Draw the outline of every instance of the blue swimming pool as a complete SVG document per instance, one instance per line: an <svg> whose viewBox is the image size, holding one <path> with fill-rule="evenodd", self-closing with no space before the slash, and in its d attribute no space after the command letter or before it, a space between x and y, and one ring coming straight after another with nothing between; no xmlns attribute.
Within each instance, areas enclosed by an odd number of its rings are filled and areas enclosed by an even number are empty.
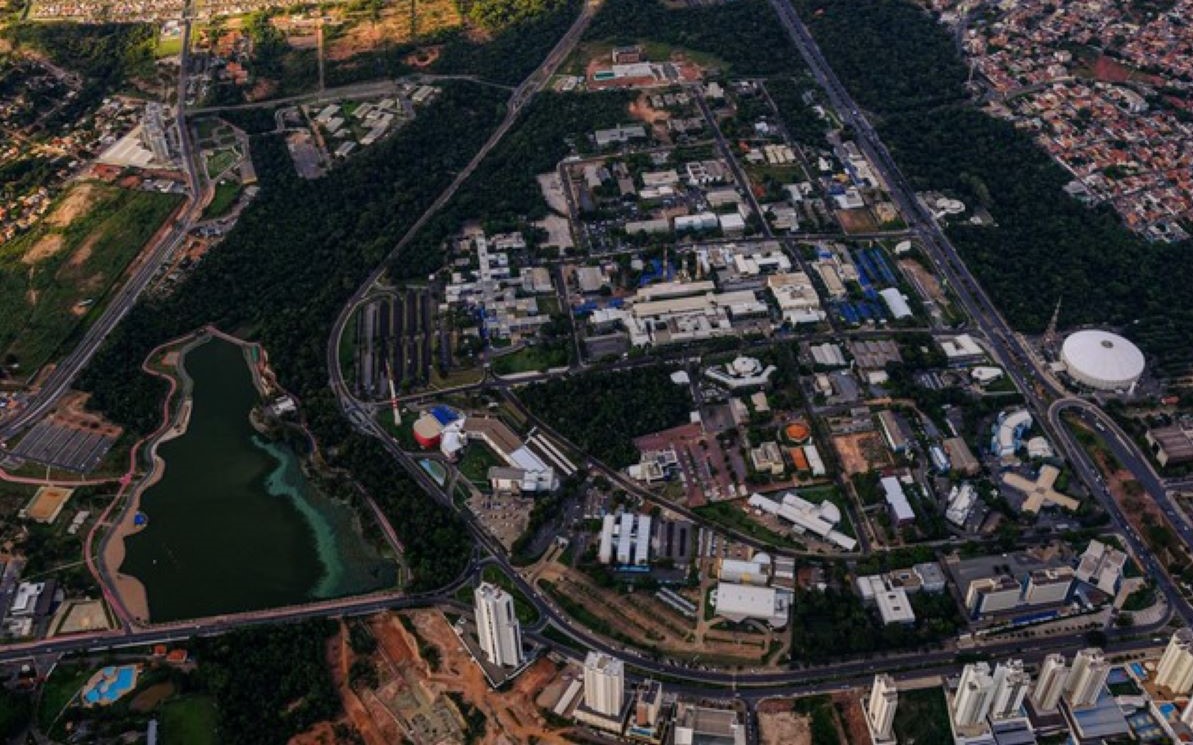
<svg viewBox="0 0 1193 745"><path fill-rule="evenodd" d="M136 683L137 671L135 667L131 665L117 667L109 667L103 668L99 675L94 677L82 694L84 702L89 705L100 704L109 704L117 700L134 688Z"/></svg>

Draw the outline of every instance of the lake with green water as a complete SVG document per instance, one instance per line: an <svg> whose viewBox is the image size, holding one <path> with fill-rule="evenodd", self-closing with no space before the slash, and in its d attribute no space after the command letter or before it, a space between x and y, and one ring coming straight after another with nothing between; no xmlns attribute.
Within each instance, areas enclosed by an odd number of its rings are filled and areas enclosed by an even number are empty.
<svg viewBox="0 0 1193 745"><path fill-rule="evenodd" d="M159 622L272 607L371 591L394 584L395 565L379 557L355 530L353 511L315 490L303 474L298 454L286 444L267 440L252 425L248 416L260 400L242 347L215 338L185 352L184 368L192 383L192 409L186 434L158 446L157 454L165 463L164 475L141 496L140 510L148 517L148 527L126 539L126 557L119 571L139 579L146 587L151 621Z"/></svg>

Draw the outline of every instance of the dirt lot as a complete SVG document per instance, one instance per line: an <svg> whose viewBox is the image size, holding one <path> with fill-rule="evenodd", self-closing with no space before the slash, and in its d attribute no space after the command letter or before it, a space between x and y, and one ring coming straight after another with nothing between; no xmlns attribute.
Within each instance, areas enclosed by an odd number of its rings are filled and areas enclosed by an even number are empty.
<svg viewBox="0 0 1193 745"><path fill-rule="evenodd" d="M839 715L839 722L844 728L849 741L853 745L871 745L870 735L865 720L865 714L861 704L860 694L856 691L845 691L833 695L833 700Z"/></svg>
<svg viewBox="0 0 1193 745"><path fill-rule="evenodd" d="M844 471L848 475L863 473L889 466L893 464L888 450L881 436L875 432L860 433L834 436L832 442Z"/></svg>
<svg viewBox="0 0 1193 745"><path fill-rule="evenodd" d="M55 208L46 220L48 224L55 227L64 227L89 211L101 195L99 190L94 184L83 182L72 189L67 195Z"/></svg>
<svg viewBox="0 0 1193 745"><path fill-rule="evenodd" d="M811 736L809 718L804 715L793 713L790 699L764 701L758 705L758 721L760 745L811 745L812 741Z"/></svg>
<svg viewBox="0 0 1193 745"><path fill-rule="evenodd" d="M109 437L119 437L123 430L97 414L85 410L86 404L89 398L89 394L72 392L63 397L61 402L52 415L56 422L67 426L94 431Z"/></svg>
<svg viewBox="0 0 1193 745"><path fill-rule="evenodd" d="M899 267L906 273L915 277L918 283L928 294L933 301L939 304L945 304L947 299L936 277L917 262L913 260L905 259L898 262Z"/></svg>
<svg viewBox="0 0 1193 745"><path fill-rule="evenodd" d="M879 226L868 208L863 207L845 210L836 210L834 214L846 234L869 233L877 230Z"/></svg>
<svg viewBox="0 0 1193 745"><path fill-rule="evenodd" d="M65 242L61 234L54 233L41 236L24 254L20 260L24 265L33 265L52 257L61 250Z"/></svg>
<svg viewBox="0 0 1193 745"><path fill-rule="evenodd" d="M403 44L413 39L415 35L426 36L442 30L459 27L464 22L455 3L448 0L423 0L418 3L416 12L412 7L412 0L399 0L383 10L377 20L356 16L344 18L344 30L335 33L333 38L327 40L326 56L331 61L342 61L360 53L373 51L389 44Z"/></svg>

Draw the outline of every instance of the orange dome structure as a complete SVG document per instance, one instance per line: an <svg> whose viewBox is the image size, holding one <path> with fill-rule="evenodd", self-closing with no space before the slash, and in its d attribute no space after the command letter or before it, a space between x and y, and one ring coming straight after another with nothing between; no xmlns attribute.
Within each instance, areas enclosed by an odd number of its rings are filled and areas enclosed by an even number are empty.
<svg viewBox="0 0 1193 745"><path fill-rule="evenodd" d="M809 426L805 423L801 421L790 423L786 428L786 434L789 439L795 442L802 442L808 439L811 433Z"/></svg>

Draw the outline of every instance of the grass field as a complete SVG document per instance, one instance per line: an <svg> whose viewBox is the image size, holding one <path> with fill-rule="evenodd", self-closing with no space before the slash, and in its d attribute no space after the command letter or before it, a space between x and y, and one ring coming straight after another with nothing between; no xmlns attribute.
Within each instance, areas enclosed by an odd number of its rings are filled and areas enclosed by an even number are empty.
<svg viewBox="0 0 1193 745"><path fill-rule="evenodd" d="M160 37L154 52L156 57L161 58L179 55L181 53L182 43L181 35L177 35L172 37Z"/></svg>
<svg viewBox="0 0 1193 745"><path fill-rule="evenodd" d="M458 465L459 470L464 477L475 483L488 485L488 471L490 467L504 465L487 447L478 442L467 448Z"/></svg>
<svg viewBox="0 0 1193 745"><path fill-rule="evenodd" d="M206 155L206 163L207 173L210 178L218 176L237 162L239 157L235 150L229 148L215 151Z"/></svg>
<svg viewBox="0 0 1193 745"><path fill-rule="evenodd" d="M213 699L206 696L187 696L169 700L161 707L161 725L164 741L176 745L218 745L218 713Z"/></svg>
<svg viewBox="0 0 1193 745"><path fill-rule="evenodd" d="M240 185L233 182L222 181L216 185L212 200L203 213L203 218L208 219L222 216L230 211L241 191Z"/></svg>
<svg viewBox="0 0 1193 745"><path fill-rule="evenodd" d="M528 346L517 351L494 359L492 366L493 371L499 375L507 375L520 373L544 371L553 367L562 367L568 365L568 353L566 349L550 348L539 346Z"/></svg>
<svg viewBox="0 0 1193 745"><path fill-rule="evenodd" d="M94 182L78 184L63 197L34 230L0 247L0 353L7 362L17 361L23 374L31 375L49 360L62 344L94 315L129 264L182 200L182 196L129 190Z"/></svg>

